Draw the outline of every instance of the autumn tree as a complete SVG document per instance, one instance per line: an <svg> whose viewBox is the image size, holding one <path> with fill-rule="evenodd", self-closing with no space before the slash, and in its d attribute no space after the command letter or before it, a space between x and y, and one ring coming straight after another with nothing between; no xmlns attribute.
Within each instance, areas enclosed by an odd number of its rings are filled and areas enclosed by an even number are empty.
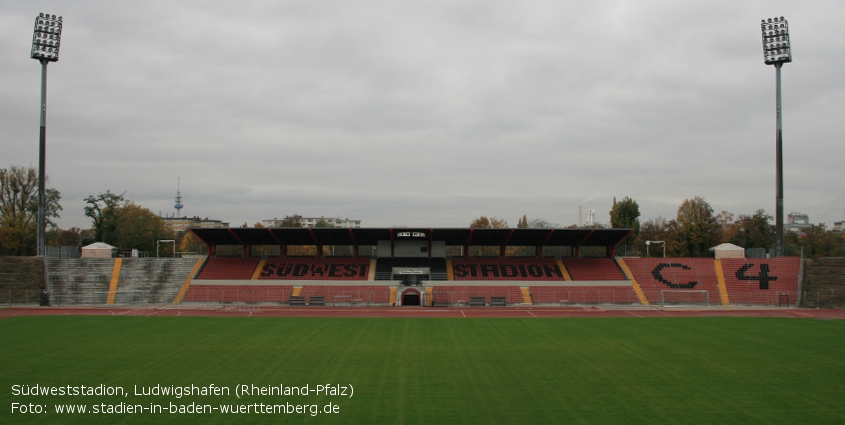
<svg viewBox="0 0 845 425"><path fill-rule="evenodd" d="M471 222L469 228L509 228L508 224L506 220L495 217L489 218L485 216L480 216Z"/></svg>
<svg viewBox="0 0 845 425"><path fill-rule="evenodd" d="M692 199L685 199L679 208L675 224L680 245L679 255L689 257L704 257L709 255L709 248L717 244L719 227L714 216L712 207L701 197L696 197Z"/></svg>
<svg viewBox="0 0 845 425"><path fill-rule="evenodd" d="M799 235L792 232L787 233L786 243L793 251L792 255L798 255L799 251L803 250L803 255L810 258L829 257L833 256L838 257L845 256L845 241L840 234L831 231L826 229L826 224L820 223L803 228L803 234ZM793 237L795 241L790 241Z"/></svg>
<svg viewBox="0 0 845 425"><path fill-rule="evenodd" d="M192 232L186 230L180 237L177 244L179 251L185 253L203 253L206 251L206 247L204 243Z"/></svg>
<svg viewBox="0 0 845 425"><path fill-rule="evenodd" d="M107 241L116 239L117 226L121 220L119 214L121 210L128 202L124 197L125 194L115 194L109 190L96 196L89 196L83 200L88 204L84 208L84 214L93 220L92 227L94 231L94 237L96 241L101 242L110 243Z"/></svg>
<svg viewBox="0 0 845 425"><path fill-rule="evenodd" d="M760 208L753 216L740 215L738 222L734 224L734 237L728 241L734 244L746 248L769 248L774 247L776 240L775 230L770 223L773 219L773 217Z"/></svg>
<svg viewBox="0 0 845 425"><path fill-rule="evenodd" d="M77 227L73 227L65 230L57 229L57 246L85 246L95 242L93 235L93 231L90 229L81 229Z"/></svg>
<svg viewBox="0 0 845 425"><path fill-rule="evenodd" d="M668 220L662 217L658 217L641 223L640 228L640 232L635 240L636 246L641 248L645 246L645 241L659 241L663 242L662 247L656 249L648 250L650 256L655 257L660 257L664 255L664 251L666 257L670 257L677 256L680 249L680 244L678 238L674 220Z"/></svg>
<svg viewBox="0 0 845 425"><path fill-rule="evenodd" d="M560 226L559 225L552 223L545 219L541 218L534 218L527 221L527 228L538 229L552 229Z"/></svg>
<svg viewBox="0 0 845 425"><path fill-rule="evenodd" d="M120 250L138 249L140 251L155 252L158 240L175 240L175 235L166 226L163 219L149 209L130 202L121 208L117 215L121 220L114 224L116 238L104 242L112 244ZM161 249L168 253L173 247L169 245L164 245Z"/></svg>
<svg viewBox="0 0 845 425"><path fill-rule="evenodd" d="M293 215L289 215L284 217L279 227L303 227L302 215L295 214Z"/></svg>
<svg viewBox="0 0 845 425"><path fill-rule="evenodd" d="M723 210L715 216L718 227L718 240L720 243L731 242L736 236L738 229L738 227L735 222L734 213Z"/></svg>
<svg viewBox="0 0 845 425"><path fill-rule="evenodd" d="M335 227L334 224L322 217L314 224L314 227L321 228L331 228Z"/></svg>
<svg viewBox="0 0 845 425"><path fill-rule="evenodd" d="M38 220L38 177L37 170L33 167L26 168L12 165L9 169L0 169L0 248L13 255L35 255ZM59 213L62 209L60 204L61 194L55 189L46 187L45 194L45 229L56 229L56 223L51 219L60 217Z"/></svg>
<svg viewBox="0 0 845 425"><path fill-rule="evenodd" d="M124 194L114 194L110 190L95 196L90 196L85 199L87 205L84 210L86 215L92 219L92 227L97 241L107 243L116 247L120 250L138 249L140 251L155 252L158 240L175 240L175 236L166 226L163 219L150 210L125 199Z"/></svg>
<svg viewBox="0 0 845 425"><path fill-rule="evenodd" d="M614 204L610 212L611 228L633 229L633 233L626 240L626 244L634 241L639 233L640 229L640 223L639 219L640 215L639 207L636 201L628 197L626 197Z"/></svg>

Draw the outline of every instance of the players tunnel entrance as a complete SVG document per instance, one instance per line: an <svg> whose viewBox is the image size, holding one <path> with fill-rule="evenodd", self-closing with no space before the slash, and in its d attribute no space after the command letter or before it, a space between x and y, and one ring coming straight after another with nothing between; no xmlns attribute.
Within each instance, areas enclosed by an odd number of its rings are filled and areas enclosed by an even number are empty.
<svg viewBox="0 0 845 425"><path fill-rule="evenodd" d="M417 306L421 305L421 299L419 291L412 289L406 289L402 294L402 306Z"/></svg>

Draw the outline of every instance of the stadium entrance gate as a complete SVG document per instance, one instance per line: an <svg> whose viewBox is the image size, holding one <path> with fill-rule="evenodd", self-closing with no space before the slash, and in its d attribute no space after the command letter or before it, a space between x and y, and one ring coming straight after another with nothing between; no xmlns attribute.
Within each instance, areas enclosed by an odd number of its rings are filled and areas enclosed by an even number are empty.
<svg viewBox="0 0 845 425"><path fill-rule="evenodd" d="M421 296L419 291L415 289L408 288L402 291L401 297L402 303L401 305L406 306L421 306Z"/></svg>

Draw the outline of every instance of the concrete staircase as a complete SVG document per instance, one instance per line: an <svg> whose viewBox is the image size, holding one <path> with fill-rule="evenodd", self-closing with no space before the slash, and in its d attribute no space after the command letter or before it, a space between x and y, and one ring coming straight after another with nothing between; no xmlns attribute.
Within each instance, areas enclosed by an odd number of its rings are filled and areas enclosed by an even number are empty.
<svg viewBox="0 0 845 425"><path fill-rule="evenodd" d="M115 260L111 258L102 259L96 258L64 259L46 258L48 289L50 293L52 305L101 304L106 304L110 282Z"/></svg>
<svg viewBox="0 0 845 425"><path fill-rule="evenodd" d="M167 304L172 303L182 286L188 278L193 267L196 263L197 259L161 258L128 258L123 260L121 269L119 282L115 299L115 304L136 304L140 303L157 304Z"/></svg>
<svg viewBox="0 0 845 425"><path fill-rule="evenodd" d="M115 304L165 304L172 303L182 286L188 278L197 259L161 258L126 258L122 260L113 300ZM48 287L52 305L107 304L111 280L115 269L115 258L103 259L84 258L76 259L55 259L51 258L47 260Z"/></svg>

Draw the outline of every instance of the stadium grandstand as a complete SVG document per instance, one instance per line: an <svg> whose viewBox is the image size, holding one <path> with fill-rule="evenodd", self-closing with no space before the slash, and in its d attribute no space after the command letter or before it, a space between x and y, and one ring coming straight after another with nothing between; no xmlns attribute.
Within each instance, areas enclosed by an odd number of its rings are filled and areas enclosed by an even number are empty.
<svg viewBox="0 0 845 425"><path fill-rule="evenodd" d="M799 306L804 263L797 256L772 259L656 258L616 257L616 247L632 232L628 229L317 228L191 228L192 232L205 243L208 255L197 258L47 259L45 283L55 305L90 304L189 304L208 305L243 304L307 306L563 306L568 305L717 306L742 305Z"/></svg>

